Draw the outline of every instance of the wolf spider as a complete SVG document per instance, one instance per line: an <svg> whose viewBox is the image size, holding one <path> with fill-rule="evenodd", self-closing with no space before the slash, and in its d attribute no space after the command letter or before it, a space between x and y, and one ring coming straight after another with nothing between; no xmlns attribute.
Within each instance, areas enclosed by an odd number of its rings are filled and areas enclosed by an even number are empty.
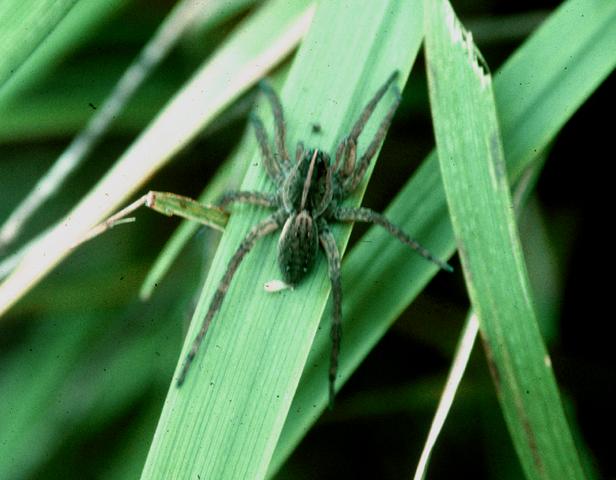
<svg viewBox="0 0 616 480"><path fill-rule="evenodd" d="M349 134L338 145L333 165L328 154L320 149L306 149L301 141L297 145L294 163L290 160L285 141L285 124L280 99L268 83L261 81L260 88L273 109L275 128L275 143L272 149L262 120L253 114L250 118L262 153L265 170L278 189L275 193L237 191L226 193L219 202L219 206L225 207L234 202L242 202L272 209L273 213L250 230L232 257L213 297L201 327L186 358L177 381L177 388L182 385L213 318L220 308L231 281L242 260L259 239L282 228L278 242L277 259L283 281L289 286L295 286L304 279L314 266L320 244L326 255L333 296L333 321L331 327L332 346L329 371L329 402L333 402L341 338L342 300L340 254L330 228L331 222L367 222L382 226L392 235L444 270L452 271L448 264L436 258L426 249L381 214L366 208L351 208L342 206L343 201L356 189L384 138L402 96L395 82L398 76L397 70L383 84L364 108ZM357 161L357 146L358 138L376 107L390 87L394 95L394 101L380 124L376 134L361 157Z"/></svg>

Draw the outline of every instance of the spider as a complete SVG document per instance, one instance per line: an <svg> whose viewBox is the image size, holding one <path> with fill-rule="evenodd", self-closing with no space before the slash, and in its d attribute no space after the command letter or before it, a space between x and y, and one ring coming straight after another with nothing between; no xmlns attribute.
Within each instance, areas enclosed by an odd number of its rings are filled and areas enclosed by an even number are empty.
<svg viewBox="0 0 616 480"><path fill-rule="evenodd" d="M212 320L220 308L233 277L243 259L259 239L281 229L277 251L277 261L284 283L289 286L296 286L309 274L315 263L320 245L326 255L333 298L333 319L330 332L332 344L329 371L329 405L333 405L341 339L342 299L340 254L330 228L331 222L367 222L382 226L392 235L444 270L453 271L448 264L436 258L426 249L381 214L367 208L351 208L343 206L343 202L358 186L384 138L401 98L400 92L395 82L399 74L396 70L379 89L365 107L349 134L338 144L333 165L327 152L314 148L306 148L302 142L297 143L294 162L290 159L285 140L286 133L282 105L278 96L267 82L260 82L260 88L273 110L275 143L272 148L263 123L254 113L250 118L260 147L266 172L276 186L276 193L245 191L235 191L224 194L218 205L223 208L234 202L242 202L272 209L274 212L251 229L231 258L211 302L201 327L186 357L176 384L178 388L182 385ZM374 137L363 154L357 160L357 141L377 105L391 87L395 99L382 120Z"/></svg>

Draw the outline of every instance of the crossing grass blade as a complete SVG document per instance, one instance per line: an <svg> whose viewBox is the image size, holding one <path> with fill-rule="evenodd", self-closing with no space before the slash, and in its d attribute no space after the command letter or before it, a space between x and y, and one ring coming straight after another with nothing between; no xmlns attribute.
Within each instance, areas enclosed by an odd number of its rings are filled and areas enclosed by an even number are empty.
<svg viewBox="0 0 616 480"><path fill-rule="evenodd" d="M276 239L269 237L261 241L248 256L238 271L221 309L215 318L184 385L179 389L171 386L142 478L189 478L199 475L203 478L260 478L265 475L328 297L329 285L325 259L321 258L311 277L293 291L271 296L263 291L263 283L279 276L274 260ZM397 69L402 72L401 78L408 76L421 36L421 18L415 18L418 2L368 2L361 11L344 2L324 2L319 4L310 30L297 55L282 92L288 130L287 143L291 151L299 140L331 152L351 127L360 110L378 87ZM199 327L228 259L250 227L267 214L259 209L239 207L231 217L224 234L187 337L186 350ZM250 164L242 189L264 191L272 187L266 178L257 152L251 150L243 160ZM381 104L361 138L360 152L374 134L387 106ZM335 229L340 248L347 242L350 227ZM313 122L320 122L321 135L311 134ZM327 385L327 376L323 375L320 382ZM325 43L328 49L318 48Z"/></svg>
<svg viewBox="0 0 616 480"><path fill-rule="evenodd" d="M425 478L430 458L452 406L466 367L470 359L473 347L479 331L478 319L472 308L467 317L454 354L448 376L435 413L413 479L420 479ZM523 206L534 188L539 175L545 162L546 152L544 151L529 167L519 182L513 195L513 203L518 217ZM553 285L558 283L557 276L551 271L537 277L546 283ZM545 299L544 311L550 309L555 301L555 294L541 296ZM550 257L550 250L547 245L542 244L531 249L538 251L543 255ZM545 338L545 320L553 320L553 315L542 315L538 307L538 317L544 320L544 324L540 325ZM537 222L537 214L533 218Z"/></svg>
<svg viewBox="0 0 616 480"><path fill-rule="evenodd" d="M477 315L488 363L515 448L528 478L585 478L564 413L550 359L540 334L517 229L496 114L491 76L484 65L470 35L459 22L447 0L432 1L426 12L426 59L438 155L450 214L470 298Z"/></svg>
<svg viewBox="0 0 616 480"><path fill-rule="evenodd" d="M494 76L494 91L509 179L515 184L538 153L542 152L575 111L616 66L616 3L597 3L592 0L569 0L553 13L537 31L518 49ZM372 349L399 315L412 301L434 275L435 269L413 256L382 232L373 227L344 259L342 272L343 284L353 286L344 291L343 330L345 334L341 353L340 384L345 381ZM395 222L423 241L439 258L446 258L454 253L455 245L436 157L432 152L384 213ZM272 462L270 474L276 472L320 415L326 405L326 388L321 379L325 374L329 343L327 332L318 332L307 364L315 366L304 372ZM540 61L546 52L552 52L548 62Z"/></svg>
<svg viewBox="0 0 616 480"><path fill-rule="evenodd" d="M421 480L425 477L428 467L430 457L442 430L457 393L461 381L471 356L477 335L478 331L478 321L476 315L471 311L467 317L457 346L443 391L440 397L438 406L435 413L418 463L413 478L415 480Z"/></svg>

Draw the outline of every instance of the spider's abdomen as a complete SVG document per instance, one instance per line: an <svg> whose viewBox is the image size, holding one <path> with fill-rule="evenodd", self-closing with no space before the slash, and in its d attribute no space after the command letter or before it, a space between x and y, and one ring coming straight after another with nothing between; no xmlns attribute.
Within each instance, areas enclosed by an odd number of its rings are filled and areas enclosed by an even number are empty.
<svg viewBox="0 0 616 480"><path fill-rule="evenodd" d="M314 264L318 250L318 231L316 223L310 214L305 210L290 216L286 221L279 239L278 248L278 263L283 279L287 284L295 285L301 281L304 277L312 268Z"/></svg>

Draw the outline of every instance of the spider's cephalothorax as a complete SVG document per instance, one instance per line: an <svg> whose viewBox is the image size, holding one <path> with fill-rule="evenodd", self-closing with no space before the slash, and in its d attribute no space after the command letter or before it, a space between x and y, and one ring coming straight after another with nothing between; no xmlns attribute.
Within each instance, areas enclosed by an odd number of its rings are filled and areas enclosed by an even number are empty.
<svg viewBox="0 0 616 480"><path fill-rule="evenodd" d="M206 316L187 356L177 381L177 387L181 386L214 315L219 310L233 276L242 260L260 238L282 228L278 244L278 263L284 282L289 285L297 285L310 271L315 263L320 245L327 258L333 298L333 318L331 330L332 345L329 373L329 389L330 407L333 403L341 336L342 306L342 292L340 276L340 254L329 226L333 222L369 222L382 226L391 234L443 269L451 271L451 267L434 256L381 214L366 208L351 208L342 206L343 200L357 188L384 138L400 99L400 94L395 82L399 72L394 72L366 105L351 131L338 145L333 164L327 153L317 149L305 149L301 141L297 146L294 161L290 159L285 142L286 130L280 100L268 83L262 82L261 89L272 106L275 124L275 141L273 150L261 120L253 115L251 119L263 157L265 170L278 189L275 194L242 191L230 192L221 199L220 206L224 207L233 202L243 202L274 209L273 213L250 230L232 257L213 297ZM376 106L390 88L394 96L392 104L379 126L377 132L363 154L357 159L357 141Z"/></svg>

